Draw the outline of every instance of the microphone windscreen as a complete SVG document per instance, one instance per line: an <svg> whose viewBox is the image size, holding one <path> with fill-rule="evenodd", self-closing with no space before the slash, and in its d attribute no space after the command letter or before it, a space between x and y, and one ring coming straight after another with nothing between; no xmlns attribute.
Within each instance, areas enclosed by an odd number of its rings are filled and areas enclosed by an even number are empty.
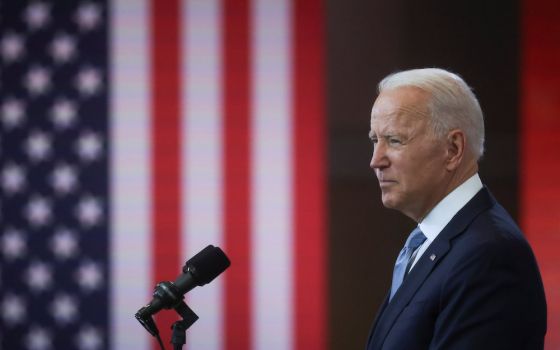
<svg viewBox="0 0 560 350"><path fill-rule="evenodd" d="M193 276L198 286L201 286L210 282L227 269L231 265L230 261L223 251L220 248L210 245L188 260L182 272L190 272Z"/></svg>

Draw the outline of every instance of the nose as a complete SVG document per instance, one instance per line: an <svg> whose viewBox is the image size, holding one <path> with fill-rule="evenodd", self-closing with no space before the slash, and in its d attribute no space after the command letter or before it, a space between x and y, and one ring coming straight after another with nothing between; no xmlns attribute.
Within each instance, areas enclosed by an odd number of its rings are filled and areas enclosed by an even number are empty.
<svg viewBox="0 0 560 350"><path fill-rule="evenodd" d="M382 169L388 167L389 165L389 160L386 153L386 148L385 143L381 140L379 140L374 147L373 154L370 163L370 168L374 170L378 169Z"/></svg>

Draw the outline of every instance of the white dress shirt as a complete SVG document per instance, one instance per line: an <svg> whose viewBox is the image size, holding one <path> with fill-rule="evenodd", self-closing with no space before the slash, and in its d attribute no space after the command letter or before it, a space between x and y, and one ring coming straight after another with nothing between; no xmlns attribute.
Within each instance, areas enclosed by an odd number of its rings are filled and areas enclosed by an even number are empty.
<svg viewBox="0 0 560 350"><path fill-rule="evenodd" d="M475 174L451 192L438 203L426 216L418 225L421 230L427 238L425 242L420 246L410 269L412 269L416 263L438 235L457 213L461 209L484 187L478 174Z"/></svg>

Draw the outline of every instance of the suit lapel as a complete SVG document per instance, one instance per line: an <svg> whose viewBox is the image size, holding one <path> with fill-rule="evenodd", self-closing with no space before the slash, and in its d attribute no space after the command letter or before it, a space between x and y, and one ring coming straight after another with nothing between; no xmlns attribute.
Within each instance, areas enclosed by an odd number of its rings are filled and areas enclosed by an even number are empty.
<svg viewBox="0 0 560 350"><path fill-rule="evenodd" d="M477 216L483 211L487 209L496 202L485 187L458 212L427 249L406 278L393 298L379 313L374 324L374 328L368 342L368 349L381 349L385 338L400 314L410 301L437 264L443 260L451 246L450 241L456 236L462 233L472 221Z"/></svg>
<svg viewBox="0 0 560 350"><path fill-rule="evenodd" d="M386 296L377 313L372 326L368 335L367 345L366 348L369 348L370 344L371 344L373 335L375 330L377 327L378 322L381 316L384 312L389 302L390 290L389 291L386 295Z"/></svg>
<svg viewBox="0 0 560 350"><path fill-rule="evenodd" d="M404 308L409 302L432 270L445 255L449 249L449 243L444 241L434 241L422 256L408 275L391 301L387 305L384 311L379 318L373 336L372 343L376 345L370 349L380 349L383 341L392 327L394 323ZM435 255L434 260L429 259L431 255Z"/></svg>

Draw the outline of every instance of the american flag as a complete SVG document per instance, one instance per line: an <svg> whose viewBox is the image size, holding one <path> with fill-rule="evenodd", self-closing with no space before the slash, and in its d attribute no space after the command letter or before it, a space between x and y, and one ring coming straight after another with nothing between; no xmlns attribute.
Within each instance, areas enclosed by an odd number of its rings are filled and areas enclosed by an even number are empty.
<svg viewBox="0 0 560 350"><path fill-rule="evenodd" d="M134 318L135 312L150 300L155 282L175 279L186 260L208 244L220 246L232 260L232 267L210 285L191 291L185 300L201 319L187 331L187 349L326 349L326 282L324 61L323 5L320 0L214 0L14 1L0 3L0 106L1 150L0 181L2 200L0 243L0 345L2 349L150 349L156 343ZM170 338L170 324L178 318L172 311L163 311L155 318L166 344Z"/></svg>
<svg viewBox="0 0 560 350"><path fill-rule="evenodd" d="M2 157L1 176L2 198L2 229L1 244L2 260L0 305L2 349L60 349L65 348L98 349L106 347L108 329L109 309L101 306L109 304L109 262L108 258L109 237L108 148L107 44L107 27L102 25L107 15L102 3L85 3L69 8L45 2L28 3L12 1L2 3L0 44L1 62L1 95Z"/></svg>

